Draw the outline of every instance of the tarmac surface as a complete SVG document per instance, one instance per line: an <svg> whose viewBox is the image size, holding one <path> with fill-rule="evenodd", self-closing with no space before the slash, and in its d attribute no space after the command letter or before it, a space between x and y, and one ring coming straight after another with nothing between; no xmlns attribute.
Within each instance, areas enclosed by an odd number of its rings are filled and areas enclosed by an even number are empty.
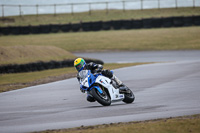
<svg viewBox="0 0 200 133"><path fill-rule="evenodd" d="M86 94L81 93L79 89L79 85L76 78L35 86L13 91L2 93L0 93L0 133L19 133L45 130L50 129L58 129L92 125L122 122L137 121L171 117L188 115L199 114L200 110L200 60L193 60L191 61L187 60L185 61L181 61L164 63L160 63L136 66L118 69L113 72L134 92L136 98L133 104L127 104L120 102L112 103L111 106L105 107L96 102L90 103L86 101Z"/></svg>
<svg viewBox="0 0 200 133"><path fill-rule="evenodd" d="M122 63L141 62L160 62L179 61L187 61L196 60L200 60L200 50L187 50L183 51L129 51L131 52L123 51L119 52L117 51L113 52L111 51L99 52L81 53L73 53L77 56L91 58L99 59L104 61L106 63Z"/></svg>

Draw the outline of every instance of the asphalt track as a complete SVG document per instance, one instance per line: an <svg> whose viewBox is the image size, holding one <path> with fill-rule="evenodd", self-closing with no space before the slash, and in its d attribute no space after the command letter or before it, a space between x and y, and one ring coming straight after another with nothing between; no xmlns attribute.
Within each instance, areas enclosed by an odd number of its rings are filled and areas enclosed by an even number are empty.
<svg viewBox="0 0 200 133"><path fill-rule="evenodd" d="M86 94L82 94L79 90L79 86L77 80L74 78L42 85L22 89L3 93L0 93L0 133L10 133L40 131L42 130L68 128L82 126L122 122L146 120L179 116L196 114L200 114L200 60L198 61L185 61L165 63L160 63L145 65L123 68L115 70L115 74L135 93L136 99L134 103L130 104L126 104L122 102L114 103L110 106L104 107L97 103L90 103L86 101Z"/></svg>
<svg viewBox="0 0 200 133"><path fill-rule="evenodd" d="M82 57L93 58L102 60L106 63L123 63L142 62L164 62L179 61L183 61L200 60L200 50L193 50L177 51L173 50L175 51L129 51L131 52L125 51L119 51L111 52L113 51L105 52L99 52L81 53L73 53L77 56Z"/></svg>

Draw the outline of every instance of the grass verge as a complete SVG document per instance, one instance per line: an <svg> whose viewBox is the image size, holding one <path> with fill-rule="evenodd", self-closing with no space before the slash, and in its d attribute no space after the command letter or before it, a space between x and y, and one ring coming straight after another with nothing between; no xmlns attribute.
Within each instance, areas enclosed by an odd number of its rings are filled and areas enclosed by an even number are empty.
<svg viewBox="0 0 200 133"><path fill-rule="evenodd" d="M11 74L4 74L0 75L0 92L3 92L18 89L31 86L47 83L70 78L75 77L77 72L76 71L74 67L68 67L70 68L65 68L48 70L36 72L21 73ZM133 66L137 65L146 64L148 63L125 63L121 64L111 63L110 64L106 64L104 65L104 69L115 69L123 67Z"/></svg>
<svg viewBox="0 0 200 133"><path fill-rule="evenodd" d="M77 128L66 129L56 130L51 130L40 132L39 133L85 133L130 133L134 132L135 133L199 133L200 129L200 114L196 114L198 115L187 116L171 118L161 119L151 120L136 122L121 123L113 124L107 124L94 126L90 126L84 127L84 126Z"/></svg>
<svg viewBox="0 0 200 133"><path fill-rule="evenodd" d="M70 59L75 59L76 57L76 56L69 52L57 47L53 46L40 46L28 45L24 46L20 45L17 45L13 46L0 46L0 65L11 64L23 64L33 62L41 61L45 62L53 60L56 61L60 61Z"/></svg>
<svg viewBox="0 0 200 133"><path fill-rule="evenodd" d="M176 9L174 8L170 8L162 9L164 8L159 9L155 9L135 10L126 10L124 13L123 10L110 10L107 14L106 10L99 10L101 11L96 10L91 12L91 15L87 12L70 14L58 14L55 16L54 14L40 15L29 15L21 16L4 17L4 19L3 20L1 16L0 26L22 26L33 25L54 24L58 24L75 23L79 23L80 21L84 22L97 21L107 21L111 20L128 19L139 19L143 18L160 17L184 16L199 15L200 15L200 7L193 8L189 7L184 7L186 8L180 8Z"/></svg>
<svg viewBox="0 0 200 133"><path fill-rule="evenodd" d="M81 52L88 51L94 51L117 50L139 51L148 50L196 50L200 49L200 27L186 27L182 28L165 28L153 29L131 30L108 31L92 32L66 33L50 34L28 35L22 35L16 36L12 35L8 36L0 36L0 46L11 46L20 45L24 46L28 45L41 46L55 46L70 52L81 51Z"/></svg>

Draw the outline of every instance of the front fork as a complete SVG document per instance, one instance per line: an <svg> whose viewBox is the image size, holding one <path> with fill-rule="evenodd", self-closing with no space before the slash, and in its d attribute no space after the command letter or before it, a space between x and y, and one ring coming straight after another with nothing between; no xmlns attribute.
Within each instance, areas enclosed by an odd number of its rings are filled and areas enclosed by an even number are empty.
<svg viewBox="0 0 200 133"><path fill-rule="evenodd" d="M93 86L93 87L92 86L90 90L92 89L95 89L96 88L100 94L103 94L103 90L101 89L101 87L98 86ZM104 89L104 88L103 88Z"/></svg>

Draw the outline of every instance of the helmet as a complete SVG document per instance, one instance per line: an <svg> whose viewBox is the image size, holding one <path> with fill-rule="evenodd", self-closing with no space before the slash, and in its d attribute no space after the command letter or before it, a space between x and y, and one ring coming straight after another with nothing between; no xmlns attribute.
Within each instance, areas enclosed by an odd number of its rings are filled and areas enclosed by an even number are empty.
<svg viewBox="0 0 200 133"><path fill-rule="evenodd" d="M77 58L74 62L74 66L78 72L79 72L84 69L84 68L86 65L86 64L85 60L81 58Z"/></svg>

